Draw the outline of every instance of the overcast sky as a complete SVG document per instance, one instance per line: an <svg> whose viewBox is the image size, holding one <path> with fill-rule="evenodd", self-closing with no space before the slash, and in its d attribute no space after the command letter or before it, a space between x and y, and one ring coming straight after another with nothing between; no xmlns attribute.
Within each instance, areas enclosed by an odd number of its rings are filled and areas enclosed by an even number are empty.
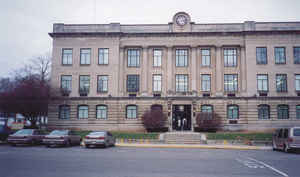
<svg viewBox="0 0 300 177"><path fill-rule="evenodd" d="M122 24L166 24L171 21L173 16L176 12L183 11L187 12L191 17L192 21L196 23L226 23L231 22L240 23L246 21L300 21L300 0L179 0L100 0L2 0L0 7L0 20L1 24L0 29L0 77L8 76L11 71L21 66L34 56L42 55L52 50L52 41L48 34L52 29L53 23L91 24L92 23L102 24L114 22L119 22Z"/></svg>

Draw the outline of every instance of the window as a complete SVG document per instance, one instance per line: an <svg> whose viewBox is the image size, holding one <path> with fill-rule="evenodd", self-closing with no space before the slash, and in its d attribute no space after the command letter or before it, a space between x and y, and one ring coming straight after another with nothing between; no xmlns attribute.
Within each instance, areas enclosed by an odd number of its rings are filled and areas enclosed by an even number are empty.
<svg viewBox="0 0 300 177"><path fill-rule="evenodd" d="M212 113L213 111L213 106L211 105L202 105L201 108L201 112Z"/></svg>
<svg viewBox="0 0 300 177"><path fill-rule="evenodd" d="M236 67L237 65L237 50L233 48L227 48L229 49L224 49L224 66L227 67Z"/></svg>
<svg viewBox="0 0 300 177"><path fill-rule="evenodd" d="M269 105L259 105L258 108L258 119L270 119L270 110Z"/></svg>
<svg viewBox="0 0 300 177"><path fill-rule="evenodd" d="M90 76L79 76L80 81L79 85L80 89L79 87L80 90L78 91L83 92L89 92L90 84Z"/></svg>
<svg viewBox="0 0 300 177"><path fill-rule="evenodd" d="M227 92L236 92L238 89L238 75L236 74L225 74L224 77L224 91Z"/></svg>
<svg viewBox="0 0 300 177"><path fill-rule="evenodd" d="M62 75L61 78L61 88L62 90L71 92L72 88L72 76L66 75Z"/></svg>
<svg viewBox="0 0 300 177"><path fill-rule="evenodd" d="M277 107L278 119L289 119L289 109L288 105L278 105Z"/></svg>
<svg viewBox="0 0 300 177"><path fill-rule="evenodd" d="M201 49L201 53L202 59L201 64L202 62L202 66L210 66L210 50L208 49Z"/></svg>
<svg viewBox="0 0 300 177"><path fill-rule="evenodd" d="M138 92L139 90L139 75L128 75L127 78L127 92Z"/></svg>
<svg viewBox="0 0 300 177"><path fill-rule="evenodd" d="M139 67L140 63L140 50L138 49L128 49L127 52L128 57L127 64L128 67Z"/></svg>
<svg viewBox="0 0 300 177"><path fill-rule="evenodd" d="M107 106L105 105L100 105L96 106L96 112L97 110L96 114L96 118L99 119L107 119Z"/></svg>
<svg viewBox="0 0 300 177"><path fill-rule="evenodd" d="M88 106L86 105L81 105L79 106L78 107L78 119L87 119L88 117Z"/></svg>
<svg viewBox="0 0 300 177"><path fill-rule="evenodd" d="M294 64L300 64L300 47L294 47L293 54L294 52Z"/></svg>
<svg viewBox="0 0 300 177"><path fill-rule="evenodd" d="M109 49L107 48L99 48L98 51L98 64L101 65L106 65L108 64L109 54Z"/></svg>
<svg viewBox="0 0 300 177"><path fill-rule="evenodd" d="M206 91L209 92L211 88L210 89L211 83L211 75L207 74L202 74L201 77L201 87L202 91Z"/></svg>
<svg viewBox="0 0 300 177"><path fill-rule="evenodd" d="M153 75L153 91L156 92L160 92L162 88L161 89L162 76L160 75Z"/></svg>
<svg viewBox="0 0 300 177"><path fill-rule="evenodd" d="M107 92L108 90L108 76L104 75L100 75L102 76L98 76L98 87L97 91L100 92Z"/></svg>
<svg viewBox="0 0 300 177"><path fill-rule="evenodd" d="M128 105L126 108L126 118L131 119L136 119L137 117L137 106L135 105Z"/></svg>
<svg viewBox="0 0 300 177"><path fill-rule="evenodd" d="M83 65L89 65L90 63L91 53L91 49L81 49L80 52L80 64Z"/></svg>
<svg viewBox="0 0 300 177"><path fill-rule="evenodd" d="M231 105L227 106L227 118L230 119L238 119L239 117L239 109L237 105Z"/></svg>
<svg viewBox="0 0 300 177"><path fill-rule="evenodd" d="M296 91L300 91L300 74L296 74L295 77L295 89Z"/></svg>
<svg viewBox="0 0 300 177"><path fill-rule="evenodd" d="M70 119L70 106L68 105L60 105L59 108L59 119Z"/></svg>
<svg viewBox="0 0 300 177"><path fill-rule="evenodd" d="M176 57L176 67L187 67L188 65L188 49L176 49L175 53Z"/></svg>
<svg viewBox="0 0 300 177"><path fill-rule="evenodd" d="M72 65L72 49L62 49L62 64L65 65Z"/></svg>
<svg viewBox="0 0 300 177"><path fill-rule="evenodd" d="M286 63L285 48L283 47L275 47L275 64L284 64Z"/></svg>
<svg viewBox="0 0 300 177"><path fill-rule="evenodd" d="M154 49L153 52L153 66L156 67L160 67L162 63L162 50L160 49Z"/></svg>
<svg viewBox="0 0 300 177"><path fill-rule="evenodd" d="M256 60L257 64L267 64L267 48L265 47L257 47L256 50Z"/></svg>
<svg viewBox="0 0 300 177"><path fill-rule="evenodd" d="M287 75L285 74L276 74L276 88L277 92L287 92Z"/></svg>
<svg viewBox="0 0 300 177"><path fill-rule="evenodd" d="M299 119L300 119L300 105L297 105L296 108L296 118Z"/></svg>
<svg viewBox="0 0 300 177"><path fill-rule="evenodd" d="M259 92L268 92L268 75L266 74L258 74L257 77L257 88Z"/></svg>
<svg viewBox="0 0 300 177"><path fill-rule="evenodd" d="M188 90L188 75L176 75L176 92L187 92Z"/></svg>

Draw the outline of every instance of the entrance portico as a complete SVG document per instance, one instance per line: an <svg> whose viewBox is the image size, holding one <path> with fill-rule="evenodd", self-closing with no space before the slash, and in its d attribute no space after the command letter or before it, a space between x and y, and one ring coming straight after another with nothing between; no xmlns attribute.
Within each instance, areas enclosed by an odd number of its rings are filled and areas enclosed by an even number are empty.
<svg viewBox="0 0 300 177"><path fill-rule="evenodd" d="M188 104L176 104L172 105L172 126L171 130L174 131L190 131L193 129L192 124L192 105Z"/></svg>

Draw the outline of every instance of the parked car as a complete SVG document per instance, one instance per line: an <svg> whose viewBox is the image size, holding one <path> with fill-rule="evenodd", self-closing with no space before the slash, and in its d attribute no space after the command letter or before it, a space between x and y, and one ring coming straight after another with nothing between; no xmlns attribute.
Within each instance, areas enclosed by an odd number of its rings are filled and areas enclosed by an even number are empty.
<svg viewBox="0 0 300 177"><path fill-rule="evenodd" d="M116 141L112 134L108 131L95 131L90 133L85 137L84 144L85 142L85 147L88 148L91 146L104 146L102 147L114 146Z"/></svg>
<svg viewBox="0 0 300 177"><path fill-rule="evenodd" d="M0 141L5 141L11 132L11 128L9 127L8 127L7 123L7 119L1 119L0 117Z"/></svg>
<svg viewBox="0 0 300 177"><path fill-rule="evenodd" d="M18 144L27 144L31 145L40 144L42 143L42 138L43 140L44 136L43 132L37 129L23 129L19 130L10 136L9 134L8 140L7 138L8 143L14 146Z"/></svg>
<svg viewBox="0 0 300 177"><path fill-rule="evenodd" d="M73 145L80 145L81 141L81 137L80 136L75 134L73 131L69 130L55 130L50 133L50 134L45 136L43 140L43 143L48 147L58 145L70 146Z"/></svg>
<svg viewBox="0 0 300 177"><path fill-rule="evenodd" d="M290 152L291 150L295 150L300 149L300 127L294 127L290 128L285 128L277 129L273 135L273 150L282 150L286 152Z"/></svg>

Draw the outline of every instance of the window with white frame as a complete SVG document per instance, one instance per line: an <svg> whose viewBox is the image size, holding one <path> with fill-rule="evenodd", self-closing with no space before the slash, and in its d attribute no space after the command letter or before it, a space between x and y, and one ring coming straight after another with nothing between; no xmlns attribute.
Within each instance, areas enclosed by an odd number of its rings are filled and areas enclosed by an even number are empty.
<svg viewBox="0 0 300 177"><path fill-rule="evenodd" d="M236 92L238 89L238 75L236 74L225 74L224 77L224 91L227 92Z"/></svg>
<svg viewBox="0 0 300 177"><path fill-rule="evenodd" d="M176 92L187 92L188 90L188 75L182 74L177 74L176 77Z"/></svg>
<svg viewBox="0 0 300 177"><path fill-rule="evenodd" d="M72 51L74 50L70 49L62 49L62 64L65 65L72 65Z"/></svg>
<svg viewBox="0 0 300 177"><path fill-rule="evenodd" d="M91 60L91 49L80 49L80 64L83 65L89 65Z"/></svg>
<svg viewBox="0 0 300 177"><path fill-rule="evenodd" d="M108 64L109 56L109 49L107 48L99 48L98 51L98 64L101 65L106 65Z"/></svg>
<svg viewBox="0 0 300 177"><path fill-rule="evenodd" d="M59 108L59 119L70 119L70 106L68 105L60 105Z"/></svg>
<svg viewBox="0 0 300 177"><path fill-rule="evenodd" d="M268 105L258 105L258 119L270 119L270 106Z"/></svg>
<svg viewBox="0 0 300 177"><path fill-rule="evenodd" d="M127 66L130 67L139 67L140 65L140 50L138 49L128 49L127 52Z"/></svg>
<svg viewBox="0 0 300 177"><path fill-rule="evenodd" d="M227 106L227 118L230 119L238 119L239 117L239 109L237 105L231 105Z"/></svg>
<svg viewBox="0 0 300 177"><path fill-rule="evenodd" d="M268 92L268 75L266 74L258 74L257 77L257 88L259 92Z"/></svg>
<svg viewBox="0 0 300 177"><path fill-rule="evenodd" d="M156 92L161 92L162 88L161 86L162 80L162 76L160 75L155 75L157 74L153 75L153 91Z"/></svg>
<svg viewBox="0 0 300 177"><path fill-rule="evenodd" d="M82 92L89 92L90 86L90 76L86 75L83 75L79 76L80 83L79 84L79 91Z"/></svg>
<svg viewBox="0 0 300 177"><path fill-rule="evenodd" d="M256 50L256 60L257 64L267 64L267 48L265 47L257 47Z"/></svg>
<svg viewBox="0 0 300 177"><path fill-rule="evenodd" d="M137 106L135 105L128 105L126 108L126 118L129 119L136 119L137 117Z"/></svg>
<svg viewBox="0 0 300 177"><path fill-rule="evenodd" d="M225 48L224 51L224 66L227 67L236 67L237 65L237 49L233 48Z"/></svg>
<svg viewBox="0 0 300 177"><path fill-rule="evenodd" d="M277 107L277 111L278 119L289 119L289 106L287 105L278 105Z"/></svg>
<svg viewBox="0 0 300 177"><path fill-rule="evenodd" d="M201 108L201 112L212 113L213 111L213 106L211 105L202 105Z"/></svg>
<svg viewBox="0 0 300 177"><path fill-rule="evenodd" d="M96 118L99 119L107 119L107 106L105 105L97 105L96 110L97 111L96 114Z"/></svg>
<svg viewBox="0 0 300 177"><path fill-rule="evenodd" d="M294 47L293 51L294 55L294 64L300 64L300 47Z"/></svg>
<svg viewBox="0 0 300 177"><path fill-rule="evenodd" d="M127 92L138 92L139 90L139 75L127 75Z"/></svg>
<svg viewBox="0 0 300 177"><path fill-rule="evenodd" d="M176 67L187 67L188 65L188 49L176 49L175 51L176 63Z"/></svg>
<svg viewBox="0 0 300 177"><path fill-rule="evenodd" d="M202 61L201 60L202 66L210 66L211 60L211 58L210 49L201 49L201 53Z"/></svg>
<svg viewBox="0 0 300 177"><path fill-rule="evenodd" d="M285 64L286 62L286 60L285 47L275 47L275 64Z"/></svg>
<svg viewBox="0 0 300 177"><path fill-rule="evenodd" d="M72 88L72 76L70 75L62 75L61 78L61 88L63 91L67 91L71 92Z"/></svg>
<svg viewBox="0 0 300 177"><path fill-rule="evenodd" d="M98 77L98 87L97 91L100 92L107 92L108 90L108 76L106 75L101 75L99 76Z"/></svg>
<svg viewBox="0 0 300 177"><path fill-rule="evenodd" d="M287 92L287 75L285 74L276 74L276 88L277 92Z"/></svg>
<svg viewBox="0 0 300 177"><path fill-rule="evenodd" d="M88 110L89 110L87 105L81 105L79 106L78 107L78 119L87 119L89 114L88 115Z"/></svg>
<svg viewBox="0 0 300 177"><path fill-rule="evenodd" d="M201 87L202 91L204 91L209 92L211 89L211 75L209 74L202 74L201 77Z"/></svg>
<svg viewBox="0 0 300 177"><path fill-rule="evenodd" d="M300 91L300 74L296 74L295 77L295 89L296 91Z"/></svg>
<svg viewBox="0 0 300 177"><path fill-rule="evenodd" d="M156 67L161 67L162 63L162 52L164 52L160 49L154 49L153 52L153 66Z"/></svg>

